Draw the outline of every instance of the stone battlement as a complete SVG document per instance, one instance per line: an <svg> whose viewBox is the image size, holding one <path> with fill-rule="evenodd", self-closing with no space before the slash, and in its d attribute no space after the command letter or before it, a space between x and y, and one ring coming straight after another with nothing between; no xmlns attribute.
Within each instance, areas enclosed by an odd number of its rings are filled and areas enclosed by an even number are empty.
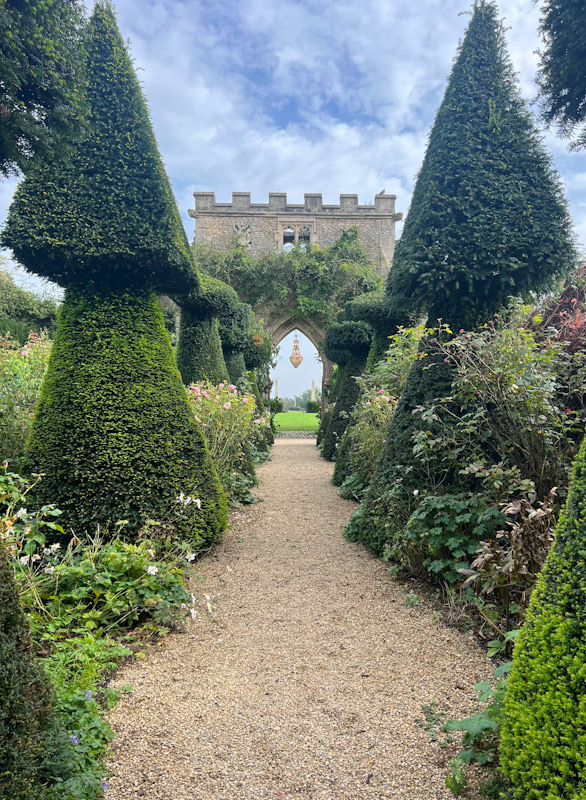
<svg viewBox="0 0 586 800"><path fill-rule="evenodd" d="M362 245L369 254L374 269L384 276L389 270L395 246L395 224L403 215L395 212L396 195L388 195L383 191L375 196L373 205L359 205L357 194L341 194L339 205L324 204L321 193L305 193L303 204L288 204L286 193L269 193L269 204L251 203L250 192L232 192L232 203L218 203L214 192L194 191L195 207L187 212L195 221L195 244L211 244L220 251L229 251L236 244L244 246L253 257L290 250L295 247L332 246L345 231L357 225Z"/></svg>
<svg viewBox="0 0 586 800"><path fill-rule="evenodd" d="M374 205L358 205L358 194L341 194L339 205L323 204L322 193L305 193L303 204L288 204L286 193L269 193L269 204L251 203L251 194L247 192L232 192L232 203L217 203L214 192L200 191L194 193L195 209L188 209L189 216L195 218L198 213L231 214L243 214L276 213L340 215L357 214L361 216L386 215L394 215L396 220L402 218L402 214L395 214L395 207L396 195L387 195L384 191L374 197Z"/></svg>

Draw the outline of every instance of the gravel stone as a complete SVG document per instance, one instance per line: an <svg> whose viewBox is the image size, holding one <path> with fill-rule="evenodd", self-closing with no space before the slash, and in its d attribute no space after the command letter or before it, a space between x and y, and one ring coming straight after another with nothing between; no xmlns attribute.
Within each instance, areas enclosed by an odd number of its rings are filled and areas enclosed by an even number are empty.
<svg viewBox="0 0 586 800"><path fill-rule="evenodd" d="M110 763L109 800L146 797L150 800L381 800L451 800L445 781L448 758L416 723L422 704L435 702L455 716L464 716L477 708L473 683L490 678L493 667L470 633L459 632L436 620L428 600L415 607L406 606L407 586L392 580L385 565L360 546L343 540L342 529L356 504L341 499L331 481L332 465L320 458L312 439L278 439L272 450L272 461L261 468L263 502L232 513L230 529L221 543L196 566L190 586L198 601L199 614L183 633L170 635L141 662L133 662L120 669L111 686L133 685L133 692L123 696L109 717L115 732ZM212 613L207 612L205 594L210 598Z"/></svg>

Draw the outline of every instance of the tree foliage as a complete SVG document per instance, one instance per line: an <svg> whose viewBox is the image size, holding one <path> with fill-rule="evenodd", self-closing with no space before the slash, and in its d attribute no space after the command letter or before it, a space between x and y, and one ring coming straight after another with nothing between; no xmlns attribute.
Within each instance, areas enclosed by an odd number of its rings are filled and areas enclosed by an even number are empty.
<svg viewBox="0 0 586 800"><path fill-rule="evenodd" d="M586 44L586 6L582 0L544 0L540 22L540 30L545 43L545 48L541 53L540 66L538 77L543 118L549 124L556 123L560 133L564 137L572 139L572 149L583 149L586 145Z"/></svg>
<svg viewBox="0 0 586 800"><path fill-rule="evenodd" d="M198 282L184 230L158 150L147 106L125 44L119 32L113 10L108 0L98 0L87 27L85 39L87 58L85 95L87 104L86 135L61 159L50 160L36 166L19 187L12 203L3 236L4 243L27 268L62 285L148 286L169 293L186 293L197 288Z"/></svg>
<svg viewBox="0 0 586 800"><path fill-rule="evenodd" d="M0 175L5 176L27 170L34 156L54 157L56 148L61 150L65 139L70 138L80 124L81 106L78 91L83 65L82 29L83 4L77 0L3 0L0 4L0 148Z"/></svg>
<svg viewBox="0 0 586 800"><path fill-rule="evenodd" d="M504 34L496 6L488 0L477 0L431 132L424 161L418 176L401 240L398 244L387 288L389 295L429 313L431 328L439 317L453 327L470 329L489 319L513 295L541 288L562 271L569 272L576 262L570 219L558 177L552 170L550 158L518 90L515 77L505 47Z"/></svg>

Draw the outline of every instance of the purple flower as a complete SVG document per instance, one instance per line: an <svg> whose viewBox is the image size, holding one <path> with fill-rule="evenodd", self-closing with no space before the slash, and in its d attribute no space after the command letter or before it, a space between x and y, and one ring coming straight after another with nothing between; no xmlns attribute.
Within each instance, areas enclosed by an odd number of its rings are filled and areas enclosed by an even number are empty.
<svg viewBox="0 0 586 800"><path fill-rule="evenodd" d="M102 784L102 789L105 793L106 792L108 787L108 783L104 781Z"/></svg>
<svg viewBox="0 0 586 800"><path fill-rule="evenodd" d="M91 700L93 692L90 690L88 690L85 695L85 699L87 700Z"/></svg>
<svg viewBox="0 0 586 800"><path fill-rule="evenodd" d="M77 746L80 742L78 736L76 735L69 735L69 739L72 744Z"/></svg>

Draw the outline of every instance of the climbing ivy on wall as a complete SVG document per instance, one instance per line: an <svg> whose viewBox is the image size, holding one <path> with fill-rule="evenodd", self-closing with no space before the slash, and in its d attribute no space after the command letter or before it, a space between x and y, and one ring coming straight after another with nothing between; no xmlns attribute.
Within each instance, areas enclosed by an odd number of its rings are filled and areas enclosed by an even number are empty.
<svg viewBox="0 0 586 800"><path fill-rule="evenodd" d="M336 315L346 302L359 295L381 287L381 278L373 270L359 240L358 228L354 228L342 233L339 241L330 247L314 247L309 250L297 249L289 253L277 253L254 259L249 257L244 248L239 247L228 253L220 253L204 245L194 246L196 261L201 271L226 282L235 289L241 301L247 303L268 322L285 311L294 319L311 318L323 326L335 321Z"/></svg>

